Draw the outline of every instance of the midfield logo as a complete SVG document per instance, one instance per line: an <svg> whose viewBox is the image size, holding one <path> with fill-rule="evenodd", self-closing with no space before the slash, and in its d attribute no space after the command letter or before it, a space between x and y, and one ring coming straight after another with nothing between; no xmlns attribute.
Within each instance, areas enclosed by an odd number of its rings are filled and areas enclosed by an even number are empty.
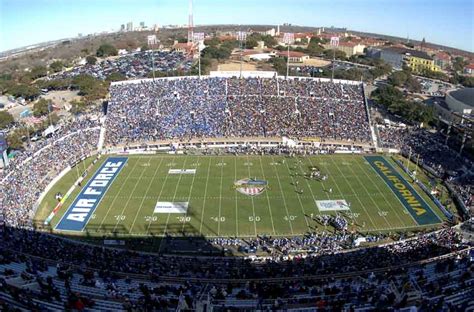
<svg viewBox="0 0 474 312"><path fill-rule="evenodd" d="M263 180L253 179L245 178L247 179L242 179L234 182L234 186L237 191L245 195L252 196L256 196L261 194L265 191L264 190L268 188L268 181Z"/></svg>

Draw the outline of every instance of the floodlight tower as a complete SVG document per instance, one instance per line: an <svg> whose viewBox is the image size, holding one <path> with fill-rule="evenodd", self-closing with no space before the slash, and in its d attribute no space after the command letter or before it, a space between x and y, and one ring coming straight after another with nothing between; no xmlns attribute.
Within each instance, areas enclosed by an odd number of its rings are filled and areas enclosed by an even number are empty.
<svg viewBox="0 0 474 312"><path fill-rule="evenodd" d="M188 25L188 38L187 36L188 41L188 45L192 44L193 42L193 26L194 28L193 21L193 0L189 0L189 6Z"/></svg>

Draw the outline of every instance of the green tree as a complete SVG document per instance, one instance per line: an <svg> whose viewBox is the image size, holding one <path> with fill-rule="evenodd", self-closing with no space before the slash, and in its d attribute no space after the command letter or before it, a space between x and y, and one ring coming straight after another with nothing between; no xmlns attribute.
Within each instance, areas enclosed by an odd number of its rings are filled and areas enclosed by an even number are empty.
<svg viewBox="0 0 474 312"><path fill-rule="evenodd" d="M83 101L75 100L73 100L69 102L71 106L70 111L71 113L76 115L85 111L87 107L86 103Z"/></svg>
<svg viewBox="0 0 474 312"><path fill-rule="evenodd" d="M9 112L5 111L0 111L0 129L5 128L10 125L14 122L14 118L13 117Z"/></svg>
<svg viewBox="0 0 474 312"><path fill-rule="evenodd" d="M426 69L421 72L421 76L427 77L429 78L436 79L444 81L449 81L449 77L444 73L440 71L433 71Z"/></svg>
<svg viewBox="0 0 474 312"><path fill-rule="evenodd" d="M312 37L309 42L307 49L307 53L311 56L318 56L322 54L324 50L324 48L320 45L321 41L318 37Z"/></svg>
<svg viewBox="0 0 474 312"><path fill-rule="evenodd" d="M465 58L458 56L453 61L452 65L453 69L457 72L462 72L464 68L464 67L468 65L468 62L463 59Z"/></svg>
<svg viewBox="0 0 474 312"><path fill-rule="evenodd" d="M90 55L86 57L86 63L90 65L95 65L97 61L97 58L94 56Z"/></svg>
<svg viewBox="0 0 474 312"><path fill-rule="evenodd" d="M56 72L60 72L62 70L64 66L63 62L58 60L59 61L56 61L50 64L49 67L51 70L52 71L56 73Z"/></svg>
<svg viewBox="0 0 474 312"><path fill-rule="evenodd" d="M392 72L392 68L391 65L388 64L382 61L382 62L379 63L375 65L375 67L370 69L369 71L373 78L377 78L382 76L387 75Z"/></svg>
<svg viewBox="0 0 474 312"><path fill-rule="evenodd" d="M246 42L245 43L245 47L249 49L252 49L258 46L258 44L257 40L256 40L252 38L247 38Z"/></svg>
<svg viewBox="0 0 474 312"><path fill-rule="evenodd" d="M150 50L150 46L149 48L148 44L143 44L141 47L141 51L146 51Z"/></svg>
<svg viewBox="0 0 474 312"><path fill-rule="evenodd" d="M338 50L334 51L334 49L327 49L323 51L323 55L328 59L332 59L333 57L333 56L338 60L346 60L346 53Z"/></svg>
<svg viewBox="0 0 474 312"><path fill-rule="evenodd" d="M418 93L421 92L422 87L420 83L417 79L410 75L407 79L404 85L407 89L409 91L414 93Z"/></svg>
<svg viewBox="0 0 474 312"><path fill-rule="evenodd" d="M389 83L393 85L393 86L397 86L399 87L403 86L406 82L408 78L408 76L407 72L403 71L396 71L392 73L388 78Z"/></svg>
<svg viewBox="0 0 474 312"><path fill-rule="evenodd" d="M202 50L201 55L202 58L224 59L225 59L229 58L231 54L231 50L229 48L225 47L219 47L209 46Z"/></svg>
<svg viewBox="0 0 474 312"><path fill-rule="evenodd" d="M7 91L7 92L15 97L22 97L28 100L32 100L39 96L40 92L40 91L36 86L32 86L25 84L24 84L18 83L20 84L15 84L9 87Z"/></svg>
<svg viewBox="0 0 474 312"><path fill-rule="evenodd" d="M106 43L104 44L103 44L97 49L96 54L97 57L103 57L114 56L118 54L118 52L116 48L113 45Z"/></svg>
<svg viewBox="0 0 474 312"><path fill-rule="evenodd" d="M465 87L471 88L474 87L474 77L464 76L459 75L458 78L458 82Z"/></svg>
<svg viewBox="0 0 474 312"><path fill-rule="evenodd" d="M261 40L263 40L266 47L272 48L273 47L277 45L278 43L276 39L269 35L264 35L266 36L262 36Z"/></svg>
<svg viewBox="0 0 474 312"><path fill-rule="evenodd" d="M7 93L7 91L13 87L16 83L14 81L10 80L0 80L0 94Z"/></svg>
<svg viewBox="0 0 474 312"><path fill-rule="evenodd" d="M33 68L32 69L30 72L31 78L34 80L38 78L43 77L47 75L47 68L44 66L37 66Z"/></svg>
<svg viewBox="0 0 474 312"><path fill-rule="evenodd" d="M26 130L19 129L15 129L17 130L11 131L9 132L7 136L7 142L9 147L16 150L19 150L24 148L23 144L22 137L24 137L23 132L26 133L25 131L28 131L25 129Z"/></svg>
<svg viewBox="0 0 474 312"><path fill-rule="evenodd" d="M269 62L273 65L273 67L278 74L281 75L286 75L286 71L287 67L286 58L274 57L275 58L271 58Z"/></svg>
<svg viewBox="0 0 474 312"><path fill-rule="evenodd" d="M239 47L239 42L236 40L225 40L220 46L220 47L231 51L235 48Z"/></svg>
<svg viewBox="0 0 474 312"><path fill-rule="evenodd" d="M98 79L89 75L80 75L75 77L72 81L73 87L79 90L80 95L84 96L87 101L92 101L105 98L108 92L108 82L105 82Z"/></svg>
<svg viewBox="0 0 474 312"><path fill-rule="evenodd" d="M47 115L52 108L52 102L51 100L47 100L43 98L40 98L33 106L33 115L36 117Z"/></svg>
<svg viewBox="0 0 474 312"><path fill-rule="evenodd" d="M204 40L204 44L207 46L218 46L221 42L218 37L213 36L215 37L213 37L209 39Z"/></svg>
<svg viewBox="0 0 474 312"><path fill-rule="evenodd" d="M43 80L38 80L35 82L35 86L40 89L57 90L66 90L70 87L72 79L70 78L65 78L63 79Z"/></svg>

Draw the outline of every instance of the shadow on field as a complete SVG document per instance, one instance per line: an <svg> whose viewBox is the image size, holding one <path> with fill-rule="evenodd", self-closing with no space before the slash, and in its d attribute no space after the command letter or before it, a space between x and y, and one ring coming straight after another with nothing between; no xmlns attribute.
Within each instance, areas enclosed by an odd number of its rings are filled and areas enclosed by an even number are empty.
<svg viewBox="0 0 474 312"><path fill-rule="evenodd" d="M39 221L35 220L34 225L35 229L57 236L66 237L71 239L104 246L156 253L165 254L189 254L218 255L223 253L222 249L214 246L210 243L206 237L201 234L201 230L212 235L218 234L204 222L202 222L202 230L198 229L189 222L178 222L175 217L184 215L178 214L170 214L169 221L166 225L152 222L135 225L132 233L130 228L121 223L107 224L88 224L84 232L70 233L54 233L52 227ZM197 224L201 224L200 216L190 212L186 216L198 221Z"/></svg>

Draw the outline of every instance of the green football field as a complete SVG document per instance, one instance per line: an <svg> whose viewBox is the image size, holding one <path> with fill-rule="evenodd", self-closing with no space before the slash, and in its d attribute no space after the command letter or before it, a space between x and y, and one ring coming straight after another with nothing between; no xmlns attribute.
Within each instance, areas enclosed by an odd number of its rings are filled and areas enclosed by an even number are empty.
<svg viewBox="0 0 474 312"><path fill-rule="evenodd" d="M401 231L438 226L443 220L441 212L418 187L408 182L398 166L389 157L348 155L324 155L305 157L261 156L220 156L144 155L140 156L127 156L126 163L105 193L87 221L84 230L75 234L95 236L111 235L124 236L162 236L166 234L178 236L234 237L252 237L257 235L288 236L333 229L319 223L318 216L341 214L349 221L349 229L364 232ZM54 197L57 192L66 193L90 160L83 164L79 165L55 185L42 202L35 218L38 223L42 223L58 202ZM104 156L92 168L81 187L74 191L51 221L51 229L55 227L94 174L107 160L109 156ZM187 210L181 213L170 213L165 210L154 210L158 203L187 203ZM325 181L307 177L314 167L328 177ZM401 195L411 193L405 187L412 188L412 193L419 198L420 209L410 199ZM181 171L196 169L194 174ZM331 200L328 206L317 206ZM374 164L382 164L380 172ZM401 179L393 178L396 171ZM331 210L336 207L343 210Z"/></svg>

